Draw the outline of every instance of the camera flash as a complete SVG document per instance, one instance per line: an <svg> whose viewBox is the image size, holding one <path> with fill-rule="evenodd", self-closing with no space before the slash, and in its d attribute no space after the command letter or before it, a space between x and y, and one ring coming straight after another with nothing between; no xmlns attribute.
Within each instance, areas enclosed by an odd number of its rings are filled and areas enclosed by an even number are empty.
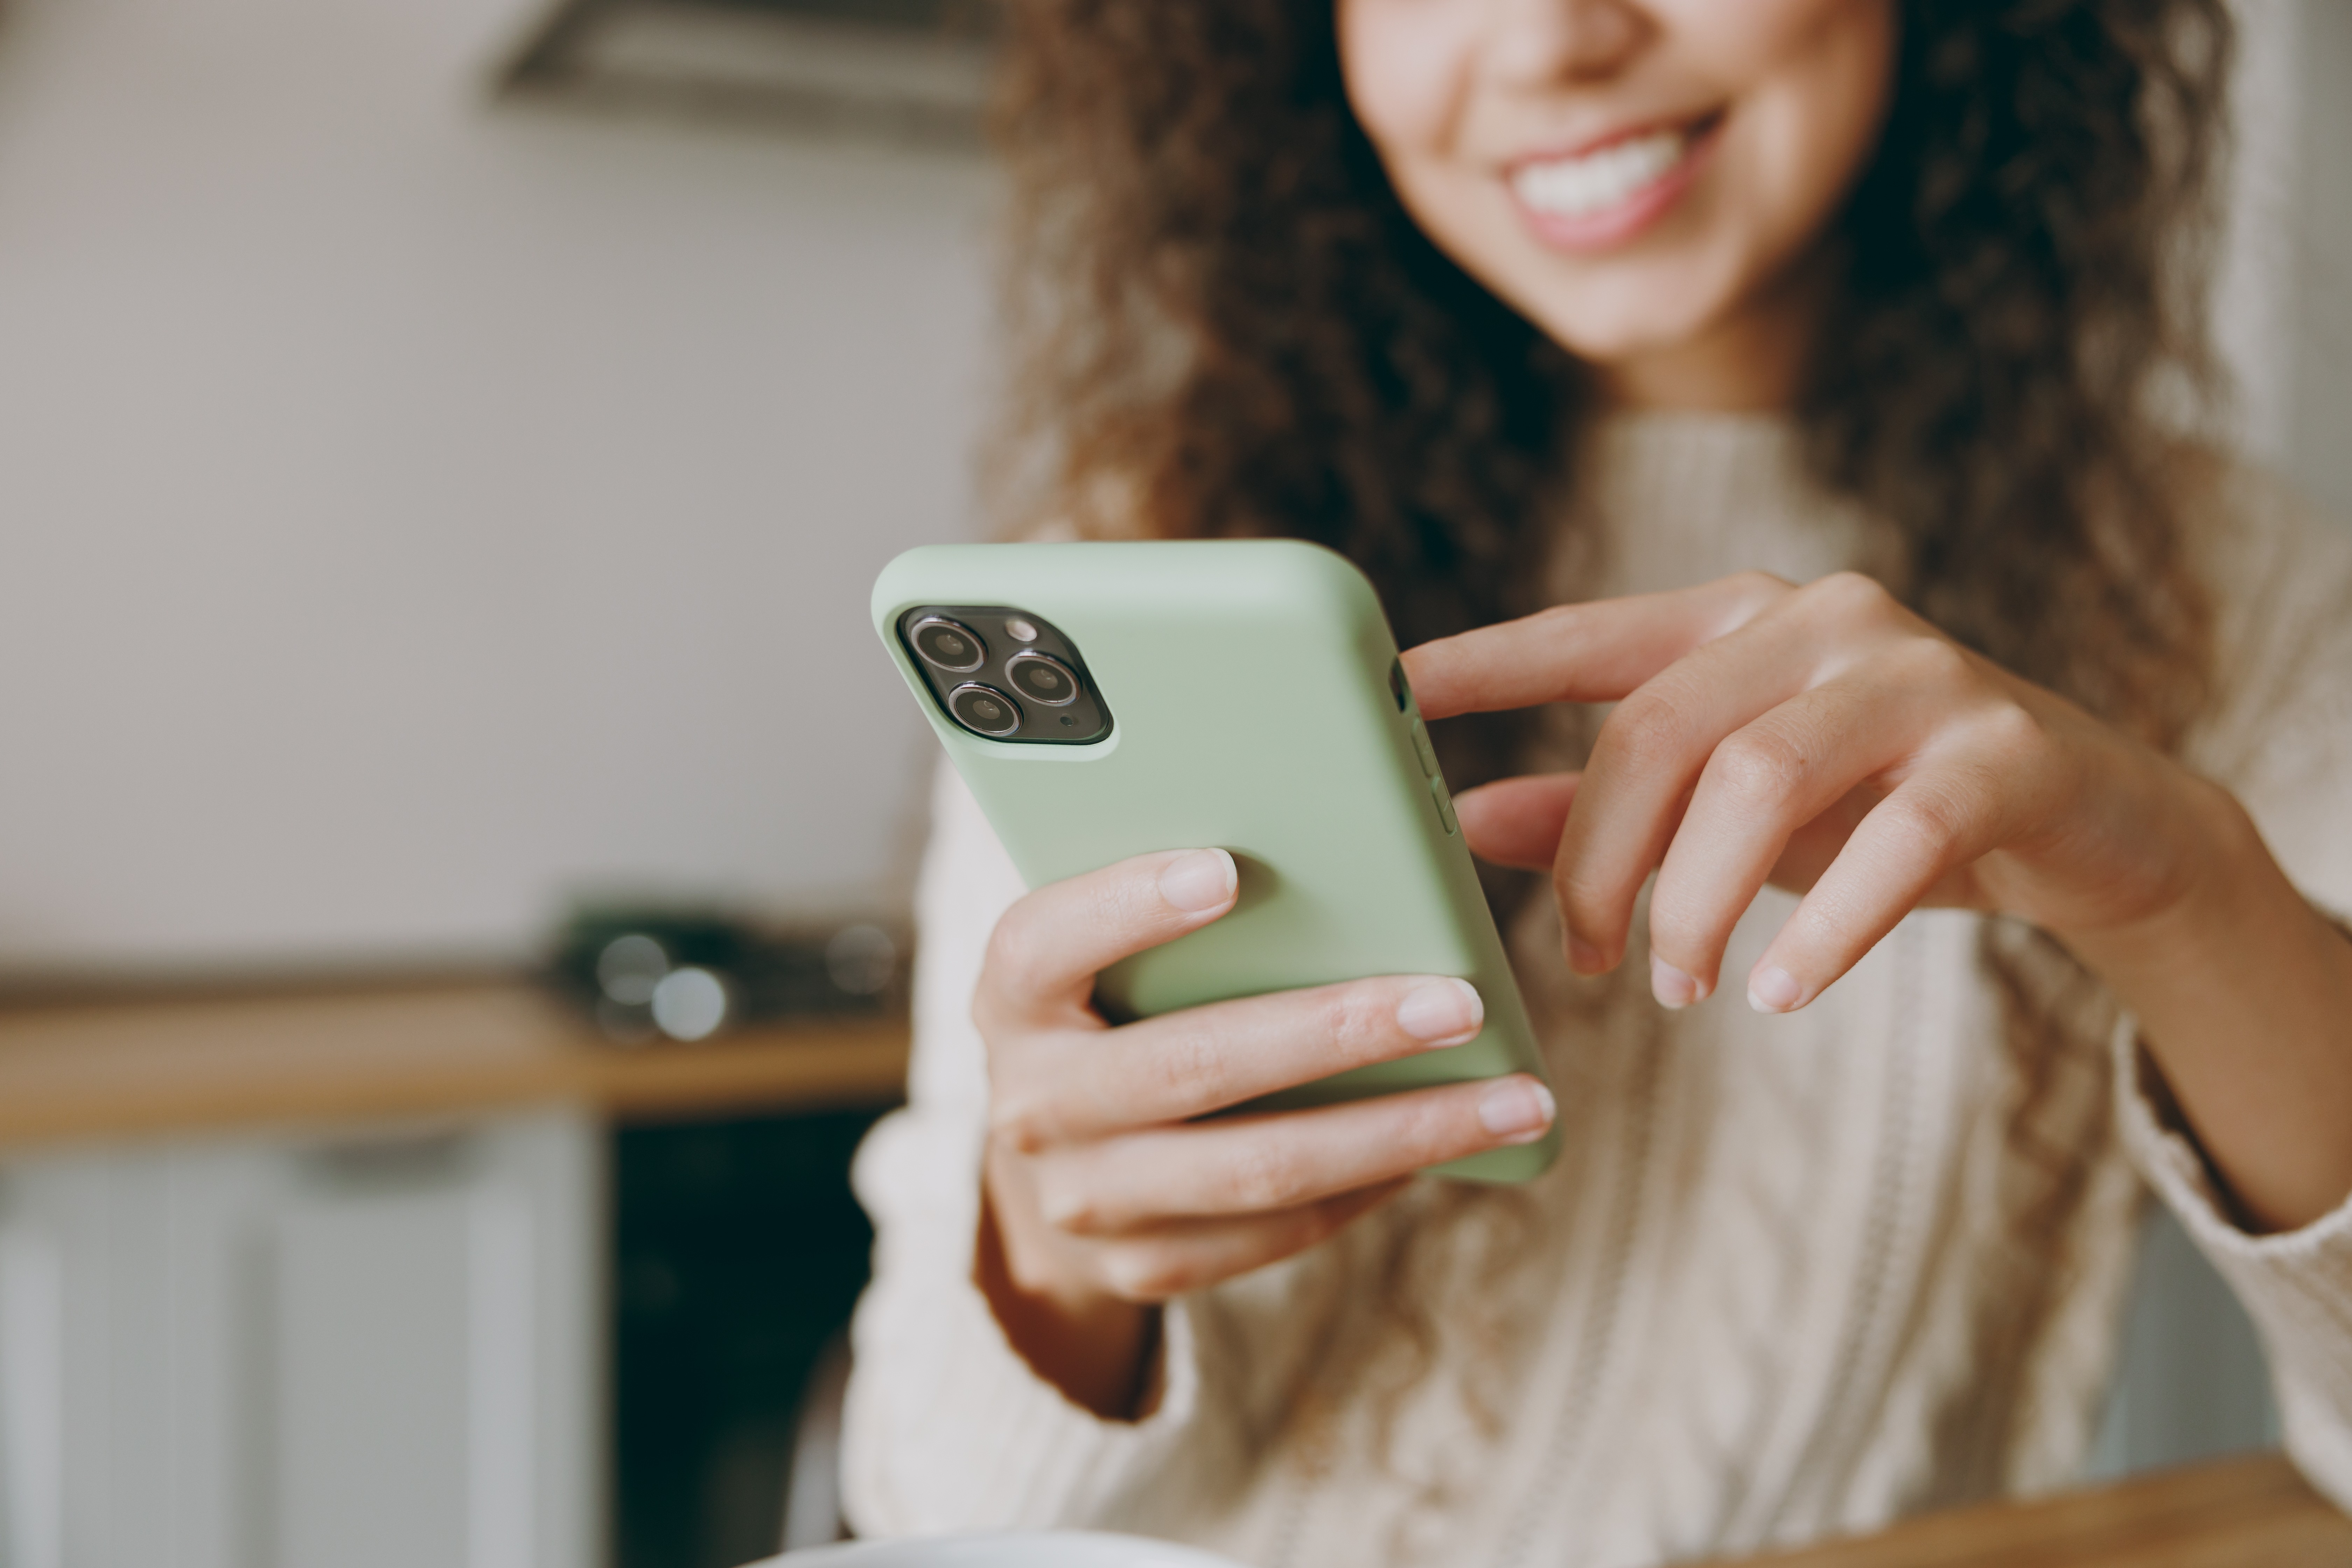
<svg viewBox="0 0 2352 1568"><path fill-rule="evenodd" d="M1019 616L1008 617L1004 624L1005 629L1010 637L1021 642L1034 642L1040 635L1034 624Z"/></svg>

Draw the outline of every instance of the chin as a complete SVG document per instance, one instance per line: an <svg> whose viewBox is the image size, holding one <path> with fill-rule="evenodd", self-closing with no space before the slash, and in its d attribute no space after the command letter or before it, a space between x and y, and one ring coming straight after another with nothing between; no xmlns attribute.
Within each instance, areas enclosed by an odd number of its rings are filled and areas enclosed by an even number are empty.
<svg viewBox="0 0 2352 1568"><path fill-rule="evenodd" d="M1602 367L1669 353L1706 336L1738 310L1743 268L1717 255L1693 256L1681 267L1649 258L1619 270L1608 267L1582 268L1578 278L1538 277L1512 293L1520 310L1559 346L1580 360Z"/></svg>
<svg viewBox="0 0 2352 1568"><path fill-rule="evenodd" d="M1528 314L1551 340L1579 360L1601 368L1667 354L1703 334L1717 312L1711 310L1692 310L1685 301L1660 301L1651 310L1630 307L1595 310L1590 300L1578 300L1574 305L1536 309Z"/></svg>

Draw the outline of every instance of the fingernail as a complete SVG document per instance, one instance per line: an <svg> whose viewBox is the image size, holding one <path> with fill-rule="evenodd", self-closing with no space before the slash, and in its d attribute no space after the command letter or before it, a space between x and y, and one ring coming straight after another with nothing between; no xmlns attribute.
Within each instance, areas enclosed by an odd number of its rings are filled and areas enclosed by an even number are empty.
<svg viewBox="0 0 2352 1568"><path fill-rule="evenodd" d="M1468 982L1454 977L1423 983L1406 994L1398 1005L1396 1016L1399 1026L1408 1035L1433 1047L1458 1045L1475 1037L1483 1026L1483 1004L1475 989Z"/></svg>
<svg viewBox="0 0 2352 1568"><path fill-rule="evenodd" d="M1702 999L1706 993L1696 978L1653 954L1651 960L1654 995L1660 1005L1670 1009L1680 1009Z"/></svg>
<svg viewBox="0 0 2352 1568"><path fill-rule="evenodd" d="M1556 1113L1556 1101L1549 1089L1530 1078L1514 1077L1501 1080L1486 1092L1479 1106L1479 1120L1488 1132L1511 1142L1525 1142L1541 1134L1551 1123Z"/></svg>
<svg viewBox="0 0 2352 1568"><path fill-rule="evenodd" d="M1765 968L1750 981L1748 1001L1751 1007L1759 1013L1784 1013L1795 1007L1801 999L1802 991L1795 978L1778 966Z"/></svg>
<svg viewBox="0 0 2352 1568"><path fill-rule="evenodd" d="M1190 851L1169 863L1159 876L1158 886L1162 897L1172 908L1186 913L1200 913L1228 902L1237 889L1237 869L1232 856L1222 848Z"/></svg>
<svg viewBox="0 0 2352 1568"><path fill-rule="evenodd" d="M1605 967L1604 958L1599 950L1582 940L1572 935L1567 939L1567 950L1570 967L1580 974L1597 973Z"/></svg>

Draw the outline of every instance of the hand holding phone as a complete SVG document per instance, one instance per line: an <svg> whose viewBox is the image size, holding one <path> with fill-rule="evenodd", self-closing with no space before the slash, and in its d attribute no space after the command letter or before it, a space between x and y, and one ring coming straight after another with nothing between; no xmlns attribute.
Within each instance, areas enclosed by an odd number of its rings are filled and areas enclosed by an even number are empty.
<svg viewBox="0 0 2352 1568"><path fill-rule="evenodd" d="M984 1183L992 1234L984 1238L981 1278L1017 1348L1073 1399L1104 1415L1131 1415L1149 1343L1149 1306L1300 1253L1395 1193L1420 1169L1541 1139L1554 1117L1551 1095L1530 1075L1472 1080L1299 1110L1216 1117L1214 1113L1347 1070L1453 1047L1478 1033L1484 1011L1475 988L1454 976L1381 976L1212 1004L1111 1026L1090 1005L1097 973L1115 963L1211 924L1233 908L1238 885L1233 858L1220 848L1148 854L1036 889L1013 906L994 931L972 1010L988 1048L992 1102Z"/></svg>
<svg viewBox="0 0 2352 1568"><path fill-rule="evenodd" d="M996 927L972 1005L987 1051L992 1101L979 1277L1013 1342L1070 1396L1107 1415L1133 1412L1155 1302L1234 1277L1308 1247L1423 1170L1487 1182L1528 1180L1557 1150L1539 1049L1377 597L1360 572L1333 552L1289 540L931 546L895 560L874 588L874 626L1031 891Z"/></svg>

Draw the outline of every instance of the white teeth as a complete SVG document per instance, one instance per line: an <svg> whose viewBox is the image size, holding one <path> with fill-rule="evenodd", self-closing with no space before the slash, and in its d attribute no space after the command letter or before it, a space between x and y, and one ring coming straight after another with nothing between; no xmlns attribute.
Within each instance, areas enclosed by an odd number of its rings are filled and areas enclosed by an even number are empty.
<svg viewBox="0 0 2352 1568"><path fill-rule="evenodd" d="M1664 131L1621 141L1587 155L1523 163L1511 175L1511 184L1519 200L1533 211L1549 216L1580 218L1619 205L1678 164L1686 148L1686 136L1680 131Z"/></svg>

